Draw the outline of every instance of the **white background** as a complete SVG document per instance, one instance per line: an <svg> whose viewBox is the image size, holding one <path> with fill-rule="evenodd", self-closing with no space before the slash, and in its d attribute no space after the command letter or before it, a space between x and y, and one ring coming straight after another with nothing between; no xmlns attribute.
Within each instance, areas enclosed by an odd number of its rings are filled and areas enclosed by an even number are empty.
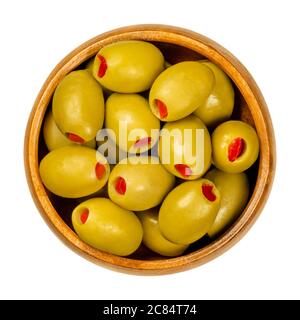
<svg viewBox="0 0 300 320"><path fill-rule="evenodd" d="M300 208L299 170L300 158L299 146L300 92L299 74L300 70L300 56L299 35L300 25L298 1L218 1L214 0L206 1L154 1L131 0L121 1L10 1L0 1L0 65L0 136L1 140L0 181L0 298L65 298L116 299L224 299L265 298L300 298ZM137 23L160 23L181 26L203 34L217 41L237 56L253 75L261 89L268 104L276 132L278 161L275 181L271 196L261 216L249 233L229 251L215 260L201 267L179 274L157 277L139 277L113 272L95 265L78 256L62 244L48 228L40 216L30 196L24 174L23 159L23 142L26 123L35 98L45 79L56 64L70 51L93 36L114 28Z"/></svg>

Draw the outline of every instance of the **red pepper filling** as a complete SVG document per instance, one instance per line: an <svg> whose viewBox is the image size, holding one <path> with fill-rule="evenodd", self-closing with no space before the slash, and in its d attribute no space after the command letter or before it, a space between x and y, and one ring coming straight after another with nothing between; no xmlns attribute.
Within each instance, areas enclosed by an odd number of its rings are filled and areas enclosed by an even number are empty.
<svg viewBox="0 0 300 320"><path fill-rule="evenodd" d="M87 220L89 215L89 211L88 209L84 209L81 214L80 217L80 219L83 225Z"/></svg>
<svg viewBox="0 0 300 320"><path fill-rule="evenodd" d="M245 147L245 142L243 138L238 137L231 142L228 148L228 160L231 162L233 162L242 155L243 152Z"/></svg>
<svg viewBox="0 0 300 320"><path fill-rule="evenodd" d="M161 100L157 99L155 99L155 105L157 106L160 116L161 119L166 118L168 116L168 112L167 107Z"/></svg>
<svg viewBox="0 0 300 320"><path fill-rule="evenodd" d="M105 166L102 164L98 162L95 167L95 172L97 179L99 179L100 180L103 176L105 173Z"/></svg>
<svg viewBox="0 0 300 320"><path fill-rule="evenodd" d="M126 182L124 178L120 177L119 177L116 182L115 187L115 189L119 194L124 195L126 191Z"/></svg>
<svg viewBox="0 0 300 320"><path fill-rule="evenodd" d="M216 196L213 192L213 186L209 184L203 184L202 187L202 192L203 194L207 199L208 200L212 202L216 200Z"/></svg>
<svg viewBox="0 0 300 320"><path fill-rule="evenodd" d="M101 79L105 74L107 69L107 63L105 59L102 55L98 54L97 57L99 59L100 63L98 71L98 75Z"/></svg>
<svg viewBox="0 0 300 320"><path fill-rule="evenodd" d="M177 171L184 177L188 177L192 174L192 170L191 169L188 165L182 164L177 164L174 166Z"/></svg>
<svg viewBox="0 0 300 320"><path fill-rule="evenodd" d="M66 133L67 138L71 141L74 142L83 144L84 142L85 144L85 140L79 136L75 134L71 133Z"/></svg>
<svg viewBox="0 0 300 320"><path fill-rule="evenodd" d="M147 137L139 139L135 142L135 146L136 148L141 147L146 145L150 145L151 143L151 137Z"/></svg>

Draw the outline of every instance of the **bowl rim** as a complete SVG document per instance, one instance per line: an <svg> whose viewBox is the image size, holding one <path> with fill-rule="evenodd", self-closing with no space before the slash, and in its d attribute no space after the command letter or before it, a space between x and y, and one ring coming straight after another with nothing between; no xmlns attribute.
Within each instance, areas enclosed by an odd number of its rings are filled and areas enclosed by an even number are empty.
<svg viewBox="0 0 300 320"><path fill-rule="evenodd" d="M46 80L36 99L28 120L25 136L24 147L24 161L27 180L32 197L41 215L52 230L69 248L91 261L111 269L133 274L150 274L154 275L170 273L186 270L205 263L215 258L225 252L243 237L257 219L263 208L270 192L275 173L276 160L275 139L271 118L265 101L257 85L247 69L242 65L240 61L227 50L212 40L198 33L178 27L155 24L143 24L119 28L99 35L82 44L70 53L55 67ZM220 237L206 246L190 253L179 257L156 260L140 260L116 256L93 248L81 241L75 233L65 223L53 207L39 176L38 147L40 131L45 112L56 86L66 74L97 53L101 47L113 42L124 40L136 40L153 41L170 43L185 47L197 52L221 67L229 76L238 88L247 103L253 118L260 141L260 152L258 178L252 195L244 211L234 225L230 228Z"/></svg>

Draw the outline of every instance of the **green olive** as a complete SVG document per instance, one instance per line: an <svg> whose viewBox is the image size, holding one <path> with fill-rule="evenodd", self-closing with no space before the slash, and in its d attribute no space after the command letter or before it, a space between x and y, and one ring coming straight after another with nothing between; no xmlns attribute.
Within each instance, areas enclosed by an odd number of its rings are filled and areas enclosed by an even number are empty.
<svg viewBox="0 0 300 320"><path fill-rule="evenodd" d="M96 151L83 146L68 146L62 148L56 149L47 154L42 160L40 164L40 173L42 181L48 190L59 196L67 198L77 198L86 196L94 193L100 190L107 182L110 171L109 165L106 160L105 157Z"/></svg>
<svg viewBox="0 0 300 320"><path fill-rule="evenodd" d="M191 115L184 119L172 122L166 123L163 128L160 134L159 145L159 155L161 162L168 171L177 177L188 180L193 180L199 178L207 171L211 164L211 141L209 133L203 122L198 117Z"/></svg>
<svg viewBox="0 0 300 320"><path fill-rule="evenodd" d="M196 61L186 61L171 66L161 73L154 82L151 88L149 98L151 109L155 116L164 121L173 121L181 119L187 116L196 110L200 106L204 104L213 88L215 80L213 72L207 66Z"/></svg>
<svg viewBox="0 0 300 320"><path fill-rule="evenodd" d="M159 213L159 226L162 233L169 241L180 244L189 244L194 242L201 238L208 232L212 225L220 208L220 193L214 184L210 180L204 179L198 179L200 180L184 182L172 190L166 197L161 206Z"/></svg>
<svg viewBox="0 0 300 320"><path fill-rule="evenodd" d="M102 127L104 119L104 102L102 88L87 70L79 70L72 72L65 77L56 88L53 98L53 102L52 109L55 122L60 130L72 141L82 143L89 141L95 138L97 133Z"/></svg>
<svg viewBox="0 0 300 320"><path fill-rule="evenodd" d="M93 69L94 61L94 57L93 57L89 59L86 64L85 68L88 72L89 71L90 74L93 75Z"/></svg>
<svg viewBox="0 0 300 320"><path fill-rule="evenodd" d="M158 221L158 214L157 209L149 209L149 210L137 213L140 219L142 224L143 230L143 244L151 250L163 256L174 257L180 255L187 249L188 245L175 244L166 239L162 234L159 228Z"/></svg>
<svg viewBox="0 0 300 320"><path fill-rule="evenodd" d="M90 59L89 59L87 63L86 64L86 70L89 71L90 74L93 75L94 62L95 58L94 57ZM106 98L113 93L112 91L108 89L103 86L101 86L105 97Z"/></svg>
<svg viewBox="0 0 300 320"><path fill-rule="evenodd" d="M167 61L166 60L164 64L166 70L168 68L173 65Z"/></svg>
<svg viewBox="0 0 300 320"><path fill-rule="evenodd" d="M102 48L95 57L93 71L93 75L100 84L112 91L123 93L136 93L148 90L159 73L163 71L164 67L164 58L159 49L150 43L142 41L121 41L113 43Z"/></svg>
<svg viewBox="0 0 300 320"><path fill-rule="evenodd" d="M141 243L143 234L141 223L134 213L125 209L121 208L108 199L104 198L93 198L80 204L73 210L72 217L72 223L74 228L80 239L95 248L109 253L121 256L125 256L129 255L135 251Z"/></svg>
<svg viewBox="0 0 300 320"><path fill-rule="evenodd" d="M246 123L241 121L232 120L223 123L215 129L212 135L212 148L214 165L219 169L225 172L232 173L239 173L244 171L253 165L256 160L257 160L259 152L259 140L255 130L253 127Z"/></svg>
<svg viewBox="0 0 300 320"><path fill-rule="evenodd" d="M108 185L108 191L110 199L120 206L128 210L139 211L147 210L160 204L165 196L172 188L174 186L175 180L174 176L167 172L163 166L159 163L157 158L144 156L138 157L137 156L124 159L114 167L110 175Z"/></svg>
<svg viewBox="0 0 300 320"><path fill-rule="evenodd" d="M114 93L108 98L106 104L105 123L106 129L111 129L114 133L116 141L117 145L122 149L134 153L143 152L151 148L158 140L160 127L160 121L152 114L147 100L143 97L137 94L124 94ZM151 131L152 129L156 129L156 131Z"/></svg>
<svg viewBox="0 0 300 320"><path fill-rule="evenodd" d="M249 195L249 185L247 175L244 173L235 173L237 174L226 173L216 169L213 169L205 175L205 179L206 178L214 182L214 183L220 192L221 196L221 202L220 209L214 222L210 229L209 228L208 235L213 238L218 235L229 227L240 214L243 210L247 202Z"/></svg>
<svg viewBox="0 0 300 320"><path fill-rule="evenodd" d="M66 146L77 144L68 139L58 128L53 118L52 111L50 110L46 115L44 120L43 129L43 134L44 140L49 151ZM84 145L93 149L96 147L96 142L94 138L93 140L86 142Z"/></svg>
<svg viewBox="0 0 300 320"><path fill-rule="evenodd" d="M211 62L207 61L199 61L203 64L210 68L214 75L215 79L215 83L213 88L210 94L206 100L203 105L199 106L193 113L200 118L207 126L215 126L224 121L230 118L233 110L234 102L234 90L230 80L228 76L217 66Z"/></svg>

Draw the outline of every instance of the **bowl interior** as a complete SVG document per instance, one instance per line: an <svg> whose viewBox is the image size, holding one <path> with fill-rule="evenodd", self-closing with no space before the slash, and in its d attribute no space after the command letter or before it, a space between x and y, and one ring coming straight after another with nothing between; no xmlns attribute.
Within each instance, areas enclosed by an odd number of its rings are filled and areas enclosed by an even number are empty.
<svg viewBox="0 0 300 320"><path fill-rule="evenodd" d="M182 46L170 43L158 42L153 42L162 52L169 63L173 64L181 61L206 59L207 58L194 51ZM49 192L47 192L49 198L56 211L70 229L74 232L71 221L71 214L74 208L78 203L75 199L67 199L59 197ZM235 104L232 119L240 119L250 124L255 127L255 124L249 108L242 95L234 83L233 83L235 91ZM134 254L125 258L139 260L159 260L166 259L151 251L142 245ZM192 244L184 254L187 255L206 246L213 241L207 236ZM253 192L257 180L259 159L248 171L248 175L250 183L251 193ZM47 151L43 137L40 130L38 150L39 162L46 155ZM81 65L76 69L83 69L86 61L81 63ZM51 108L51 99L48 107ZM231 230L227 230L224 232L228 232ZM242 214L238 219L239 220L241 218Z"/></svg>

